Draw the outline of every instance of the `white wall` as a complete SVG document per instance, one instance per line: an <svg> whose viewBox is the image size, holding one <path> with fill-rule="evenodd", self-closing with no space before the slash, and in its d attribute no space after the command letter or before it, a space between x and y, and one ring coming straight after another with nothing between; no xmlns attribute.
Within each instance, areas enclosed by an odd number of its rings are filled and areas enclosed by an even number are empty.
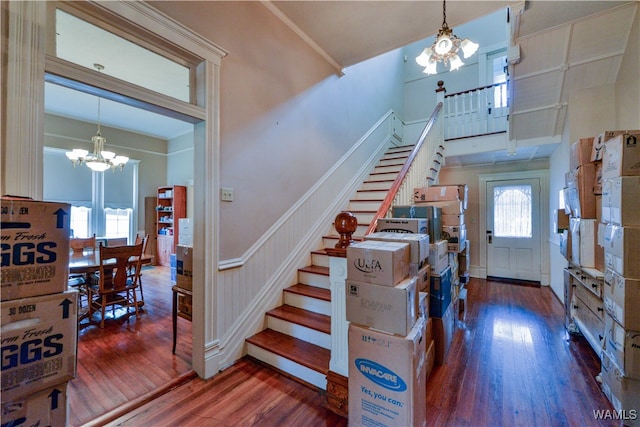
<svg viewBox="0 0 640 427"><path fill-rule="evenodd" d="M166 185L188 185L192 183L194 178L193 174L194 162L194 145L193 132L168 140L167 172Z"/></svg>
<svg viewBox="0 0 640 427"><path fill-rule="evenodd" d="M259 2L151 2L154 6L228 51L229 55L222 60L220 104L221 118L221 186L234 188L234 202L220 204L220 258L224 260L241 256L342 157L355 142L390 109L402 113L402 57L399 51L386 54L345 70L345 76L336 76L337 71Z"/></svg>

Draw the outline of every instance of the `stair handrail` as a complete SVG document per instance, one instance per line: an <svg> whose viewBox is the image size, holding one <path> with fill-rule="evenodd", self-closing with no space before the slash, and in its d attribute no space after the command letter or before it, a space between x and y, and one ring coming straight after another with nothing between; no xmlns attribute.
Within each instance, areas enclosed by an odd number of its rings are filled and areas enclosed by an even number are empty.
<svg viewBox="0 0 640 427"><path fill-rule="evenodd" d="M443 102L438 102L433 112L427 122L416 144L390 188L386 196L372 220L365 234L365 236L375 231L378 219L386 217L391 208L393 203L396 198L398 193L403 186L414 161L418 156L428 136L432 130L438 118L443 107ZM428 170L423 171L425 178L428 174ZM438 143L442 145L443 138L441 134L442 140Z"/></svg>

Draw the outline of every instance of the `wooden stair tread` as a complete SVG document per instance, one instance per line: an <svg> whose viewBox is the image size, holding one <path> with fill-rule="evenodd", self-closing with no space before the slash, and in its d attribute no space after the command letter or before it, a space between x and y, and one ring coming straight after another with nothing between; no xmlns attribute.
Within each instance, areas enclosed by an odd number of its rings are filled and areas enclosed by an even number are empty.
<svg viewBox="0 0 640 427"><path fill-rule="evenodd" d="M245 341L293 361L308 368L324 374L328 373L330 358L330 351L324 348L313 344L270 329L266 329L261 332L250 337Z"/></svg>
<svg viewBox="0 0 640 427"><path fill-rule="evenodd" d="M327 267L312 265L298 269L300 270L297 271L303 272L329 276L329 268Z"/></svg>
<svg viewBox="0 0 640 427"><path fill-rule="evenodd" d="M316 330L327 334L331 334L331 320L330 316L317 313L287 305L282 305L267 312L267 315Z"/></svg>
<svg viewBox="0 0 640 427"><path fill-rule="evenodd" d="M299 283L284 289L284 292L288 292L313 298L325 301L331 301L331 293L329 289L322 288L315 286L306 285L301 283Z"/></svg>

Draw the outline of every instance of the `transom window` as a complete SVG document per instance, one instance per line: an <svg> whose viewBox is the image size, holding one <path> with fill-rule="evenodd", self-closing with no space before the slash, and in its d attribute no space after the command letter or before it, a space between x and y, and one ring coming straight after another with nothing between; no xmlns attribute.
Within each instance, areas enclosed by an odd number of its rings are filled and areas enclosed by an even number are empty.
<svg viewBox="0 0 640 427"><path fill-rule="evenodd" d="M89 69L95 70L94 64L98 63L105 66L103 73L119 79L171 97L184 102L190 102L190 81L191 71L189 67L176 62L92 24L60 9L56 9L56 56L65 60Z"/></svg>

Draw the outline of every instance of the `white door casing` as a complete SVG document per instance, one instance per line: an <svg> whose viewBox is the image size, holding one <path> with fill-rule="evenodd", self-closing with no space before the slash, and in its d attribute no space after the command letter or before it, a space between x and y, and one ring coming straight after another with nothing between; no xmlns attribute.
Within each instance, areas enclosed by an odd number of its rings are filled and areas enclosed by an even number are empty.
<svg viewBox="0 0 640 427"><path fill-rule="evenodd" d="M545 238L551 219L548 210L549 202L548 197L548 170L530 170L530 171L495 173L478 175L479 192L478 197L479 208L478 213L478 242L477 246L479 263L477 267L471 266L476 277L485 278L493 275L489 273L488 247L486 231L491 229L488 226L488 208L487 204L489 183L497 181L510 181L524 179L538 179L540 189L537 206L533 212L533 218L537 219L539 248L536 252L539 262L536 261L538 274L536 281L540 281L540 285L549 285L549 245L548 238ZM523 278L521 280L533 280Z"/></svg>
<svg viewBox="0 0 640 427"><path fill-rule="evenodd" d="M538 177L528 179L501 181L491 181L487 183L486 206L487 225L486 230L487 260L487 276L540 282L540 219L539 213L540 185Z"/></svg>

